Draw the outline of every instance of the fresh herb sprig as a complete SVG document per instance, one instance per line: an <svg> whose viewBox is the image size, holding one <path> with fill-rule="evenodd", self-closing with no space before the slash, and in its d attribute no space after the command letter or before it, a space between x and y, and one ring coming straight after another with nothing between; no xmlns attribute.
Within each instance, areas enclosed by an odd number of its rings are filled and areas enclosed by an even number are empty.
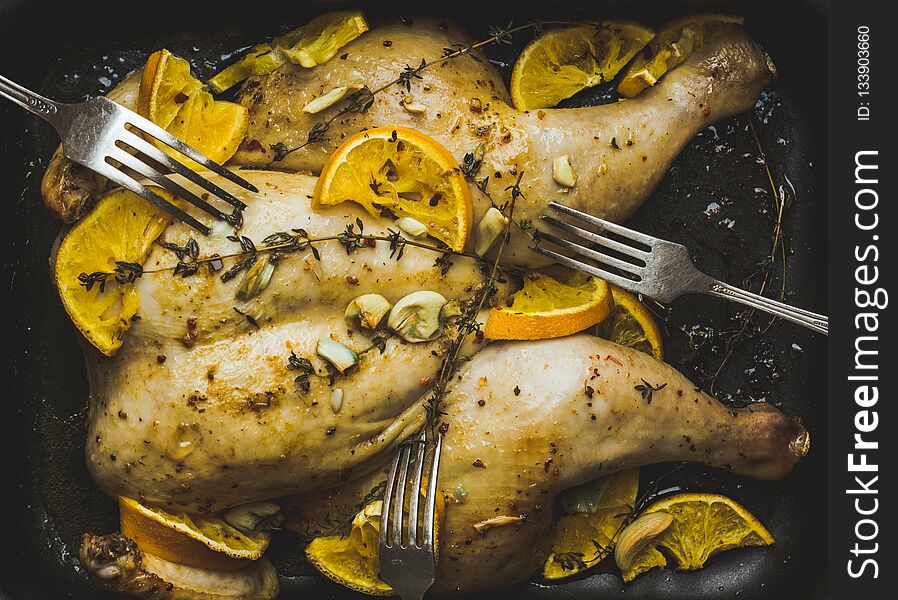
<svg viewBox="0 0 898 600"><path fill-rule="evenodd" d="M545 24L576 24L571 21L533 21L516 27L511 21L504 27L492 25L489 29L489 37L466 46L458 45L448 48L444 48L441 56L431 60L423 59L415 66L405 65L395 78L372 90L367 86L348 96L348 103L329 118L315 123L309 131L306 141L293 148L279 147L275 152L274 161L281 161L292 153L312 144L329 141L327 134L334 121L347 114L365 112L372 106L377 95L395 85L400 85L410 92L413 80L422 79L421 73L427 70L463 56L469 56L476 61L481 60L473 52L485 46L493 44L510 44L515 33L529 29L539 32Z"/></svg>
<svg viewBox="0 0 898 600"><path fill-rule="evenodd" d="M449 342L445 357L440 368L438 376L425 405L430 426L435 427L443 414L440 404L450 391L448 385L462 361L460 350L470 334L481 334L481 326L477 320L477 316L488 300L492 298L498 291L496 284L498 280L499 266L504 250L510 238L516 200L523 196L518 186L524 171L519 174L518 183L505 189L511 191L510 199L506 206L508 221L501 236L501 241L492 264L487 269L483 260L478 257L478 262L484 275L484 280L477 295L455 322L456 334Z"/></svg>

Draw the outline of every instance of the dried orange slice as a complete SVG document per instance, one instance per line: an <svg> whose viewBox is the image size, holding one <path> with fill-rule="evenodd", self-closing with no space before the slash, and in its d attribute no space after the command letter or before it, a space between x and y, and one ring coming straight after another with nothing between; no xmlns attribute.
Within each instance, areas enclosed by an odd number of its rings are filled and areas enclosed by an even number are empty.
<svg viewBox="0 0 898 600"><path fill-rule="evenodd" d="M654 31L642 25L627 21L609 21L590 25L580 25L550 30L528 44L517 59L511 77L510 92L514 106L519 110L529 110L554 106L584 89L612 80L615 76L654 36Z"/></svg>
<svg viewBox="0 0 898 600"><path fill-rule="evenodd" d="M652 86L668 71L684 61L707 41L723 31L741 25L744 20L741 16L709 14L680 18L665 25L632 62L618 85L618 92L625 97L634 97L646 88Z"/></svg>
<svg viewBox="0 0 898 600"><path fill-rule="evenodd" d="M667 563L665 556L658 548L662 548L675 559L679 570L699 570L711 556L726 550L749 546L766 546L774 543L774 537L749 511L733 500L722 495L702 493L683 493L661 499L650 506L640 516L665 513L672 517L672 522L659 534L643 540L634 540L634 544L642 544L642 550L625 560L627 564L621 566L624 581L630 581L640 574L655 567L664 567ZM622 547L616 549L616 559L621 562L617 554ZM638 520L627 527L638 526ZM625 529L621 537L628 535Z"/></svg>
<svg viewBox="0 0 898 600"><path fill-rule="evenodd" d="M548 580L559 580L575 575L597 564L608 556L627 516L629 515L636 500L639 484L639 469L635 468L593 481L565 491L559 499L559 504L565 513L557 522L553 537L552 552L544 565L543 577Z"/></svg>
<svg viewBox="0 0 898 600"><path fill-rule="evenodd" d="M349 200L361 205L372 215L391 214L398 218L411 218L423 224L431 236L443 242L453 250L462 251L471 231L473 215L470 191L456 160L442 145L419 131L410 128L385 126L363 131L349 138L335 151L324 167L317 183L313 198L313 206L335 205Z"/></svg>
<svg viewBox="0 0 898 600"><path fill-rule="evenodd" d="M271 536L265 532L247 534L218 518L190 515L183 513L173 514L159 508L146 506L130 498L120 497L120 528L123 535L133 540L142 551L174 563L221 571L235 571L260 558L268 546Z"/></svg>
<svg viewBox="0 0 898 600"><path fill-rule="evenodd" d="M189 62L171 54L168 50L162 49L152 54L145 65L138 95L137 112L155 123L217 163L222 164L231 158L244 138L248 125L248 113L246 108L236 103L215 100L212 95L203 89L203 84L191 75ZM198 164L185 158L164 144L151 140L162 150L196 170L203 169Z"/></svg>
<svg viewBox="0 0 898 600"><path fill-rule="evenodd" d="M395 595L393 589L379 578L379 556L378 547L383 505L382 499L368 504L356 514L352 522L349 534L345 536L331 536L315 538L306 548L305 554L312 565L331 580L356 591L370 595L383 596ZM435 558L439 560L439 543L442 520L445 513L445 501L442 493L437 493L435 500L434 531L434 542Z"/></svg>
<svg viewBox="0 0 898 600"><path fill-rule="evenodd" d="M260 44L249 50L244 58L234 63L208 80L209 87L217 93L221 93L252 75L264 75L272 72L288 61L309 68L325 63L333 57L342 47L368 30L369 26L364 14L360 11L353 10L323 14L302 26L274 39L269 43Z"/></svg>
<svg viewBox="0 0 898 600"><path fill-rule="evenodd" d="M100 200L95 208L71 228L62 240L56 255L54 269L54 280L63 305L75 325L90 343L107 356L113 355L122 343L123 337L139 307L139 297L134 285L134 280L154 241L166 228L171 218L167 214L130 191L119 189ZM175 201L166 190L153 188L155 192L170 201Z"/></svg>
<svg viewBox="0 0 898 600"><path fill-rule="evenodd" d="M592 331L598 336L609 340L626 347L630 347L652 355L659 360L663 360L664 356L661 330L645 305L633 294L615 286L611 286L614 305L611 315L596 326Z"/></svg>
<svg viewBox="0 0 898 600"><path fill-rule="evenodd" d="M530 272L525 275L523 288L512 296L511 306L494 308L490 311L484 330L485 337L496 340L532 340L562 337L582 331L605 319L611 312L614 305L609 285L605 281L577 272L564 283L540 272Z"/></svg>

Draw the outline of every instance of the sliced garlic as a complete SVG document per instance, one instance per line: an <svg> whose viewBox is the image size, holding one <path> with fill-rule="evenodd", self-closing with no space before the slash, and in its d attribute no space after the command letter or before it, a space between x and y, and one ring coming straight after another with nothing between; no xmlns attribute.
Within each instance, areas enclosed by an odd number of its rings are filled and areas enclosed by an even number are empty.
<svg viewBox="0 0 898 600"><path fill-rule="evenodd" d="M460 316L462 313L461 306L458 300L451 300L442 307L440 311L440 317L441 321L445 322L449 319Z"/></svg>
<svg viewBox="0 0 898 600"><path fill-rule="evenodd" d="M223 519L229 524L245 533L251 533L256 531L263 523L271 524L282 519L271 519L280 513L281 509L279 505L271 502L255 502L238 506L229 510L223 515Z"/></svg>
<svg viewBox="0 0 898 600"><path fill-rule="evenodd" d="M397 227L409 235L415 238L421 237L427 233L427 228L425 224L410 217L403 217L396 220L395 223Z"/></svg>
<svg viewBox="0 0 898 600"><path fill-rule="evenodd" d="M354 299L347 307L344 314L345 319L355 326L365 329L373 330L376 329L382 320L390 311L392 307L391 303L379 294L365 294Z"/></svg>
<svg viewBox="0 0 898 600"><path fill-rule="evenodd" d="M241 300L247 300L256 296L267 287L273 274L275 267L269 260L266 255L255 262L243 275L239 281L236 297Z"/></svg>
<svg viewBox="0 0 898 600"><path fill-rule="evenodd" d="M330 400L333 413L335 414L339 413L343 403L344 396L344 392L342 388L336 388L332 391Z"/></svg>
<svg viewBox="0 0 898 600"><path fill-rule="evenodd" d="M572 167L569 156L564 155L554 159L553 164L553 178L559 185L570 188L576 186L577 176Z"/></svg>
<svg viewBox="0 0 898 600"><path fill-rule="evenodd" d="M358 363L358 355L346 346L329 338L321 337L318 341L316 349L316 353L331 364L338 372L342 374L351 367Z"/></svg>
<svg viewBox="0 0 898 600"><path fill-rule="evenodd" d="M673 517L667 512L657 512L640 516L628 525L621 533L614 551L615 560L619 568L623 571L629 570L633 565L634 560L648 544L667 529L673 522Z"/></svg>
<svg viewBox="0 0 898 600"><path fill-rule="evenodd" d="M314 114L326 109L347 97L349 95L362 89L363 85L350 85L348 86L342 86L334 88L312 100L303 107L303 112L309 114Z"/></svg>
<svg viewBox="0 0 898 600"><path fill-rule="evenodd" d="M414 343L435 340L441 333L440 311L447 301L441 294L431 291L424 290L409 294L398 301L391 311L388 318L388 327L405 341Z"/></svg>
<svg viewBox="0 0 898 600"><path fill-rule="evenodd" d="M512 524L519 524L525 522L526 518L522 516L515 516L501 515L475 523L472 527L479 533L483 533L491 529L502 526Z"/></svg>
<svg viewBox="0 0 898 600"><path fill-rule="evenodd" d="M467 491L461 484L457 484L454 490L456 498L459 503L464 503L468 495Z"/></svg>
<svg viewBox="0 0 898 600"><path fill-rule="evenodd" d="M474 250L477 255L482 256L486 254L504 230L510 220L499 210L492 206L485 214L483 218L478 222L475 232L475 246Z"/></svg>
<svg viewBox="0 0 898 600"><path fill-rule="evenodd" d="M421 114L427 111L426 106L414 100L413 96L410 95L403 98L400 103L405 110L413 114Z"/></svg>

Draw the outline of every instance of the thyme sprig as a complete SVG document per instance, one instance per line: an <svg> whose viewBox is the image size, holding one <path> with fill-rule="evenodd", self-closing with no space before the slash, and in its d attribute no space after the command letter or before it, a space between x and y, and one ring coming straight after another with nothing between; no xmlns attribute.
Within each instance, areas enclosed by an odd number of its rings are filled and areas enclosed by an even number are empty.
<svg viewBox="0 0 898 600"><path fill-rule="evenodd" d="M249 258L264 253L292 253L308 249L312 252L316 259L320 261L320 253L315 244L335 241L341 243L350 253L361 247L371 247L377 241L388 242L392 258L399 261L403 256L404 249L408 246L420 248L443 255L447 253L456 256L462 256L474 259L481 258L475 254L448 249L445 245L430 244L405 237L400 232L387 229L388 235L357 233L352 225L347 225L347 229L338 235L310 237L306 231L301 229L293 229L289 232L277 232L263 239L261 248L256 246L247 237L241 245L241 251L223 255L198 258L197 262L201 264L206 262L226 260L232 258ZM177 267L166 267L152 270L143 270L141 274L154 274L172 271Z"/></svg>
<svg viewBox="0 0 898 600"><path fill-rule="evenodd" d="M515 33L529 29L540 31L545 24L576 24L571 21L533 21L515 27L511 20L505 27L493 26L489 27L489 37L467 46L457 45L450 48L444 48L441 56L431 60L423 58L417 66L405 65L395 78L372 90L366 86L347 97L348 103L329 118L315 123L307 135L306 141L293 148L278 147L275 151L274 161L282 160L292 153L312 144L329 141L327 134L334 121L347 114L365 112L372 106L377 95L395 85L399 85L410 91L413 80L422 79L421 74L426 70L463 56L468 56L477 61L481 60L473 52L487 45L496 44L502 45L511 43Z"/></svg>
<svg viewBox="0 0 898 600"><path fill-rule="evenodd" d="M523 196L516 185L511 185L507 190L515 190L519 193L511 192L511 197L506 206L508 221L501 236L501 241L492 264L488 268L482 259L478 259L478 264L484 274L484 281L473 301L469 303L468 307L455 322L456 335L450 339L446 355L441 365L437 379L425 404L429 425L435 427L443 413L440 407L443 400L449 392L448 385L463 360L459 352L470 334L481 334L481 325L477 320L477 316L488 300L492 298L498 290L496 284L498 280L499 266L504 250L510 238L516 199ZM518 179L518 184L523 174L523 170Z"/></svg>
<svg viewBox="0 0 898 600"><path fill-rule="evenodd" d="M123 285L129 283L133 283L138 278L143 275L144 271L141 265L137 263L122 261L116 261L114 272L106 272L98 271L91 273L82 273L78 275L79 283L89 291L96 285L101 293L105 292L105 287L109 278L113 277L116 282Z"/></svg>

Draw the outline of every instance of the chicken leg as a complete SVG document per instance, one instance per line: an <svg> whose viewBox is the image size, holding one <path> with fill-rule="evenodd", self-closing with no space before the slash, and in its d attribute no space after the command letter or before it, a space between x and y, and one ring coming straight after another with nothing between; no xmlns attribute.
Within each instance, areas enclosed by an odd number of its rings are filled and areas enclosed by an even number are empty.
<svg viewBox="0 0 898 600"><path fill-rule="evenodd" d="M425 70L406 87L394 85L378 94L368 111L341 116L331 124L326 142L303 145L315 123L329 119L344 105L336 105L315 115L302 112L307 103L337 86L365 85L374 90L396 78L402 67L441 56L444 48L473 42L464 32L426 19L415 19L413 28L399 23L377 28L357 38L342 50L343 56L310 70L289 64L266 76L251 79L243 86L238 100L249 109L250 123L246 139L232 162L317 173L342 140L368 127L398 125L418 129L439 141L461 163L466 153L485 152L477 180L490 175L489 192L496 197L523 172L521 187L525 197L517 199L516 220L535 222L552 199L616 222L625 221L648 197L681 149L698 131L721 119L749 109L776 72L768 55L739 28L719 36L665 76L659 83L636 98L609 105L572 109L549 109L521 112L509 106L509 97L498 71L486 60L476 61L462 57ZM508 263L533 266L542 260L526 250L529 238L517 230L504 256ZM564 187L553 181L553 160L568 155L579 178L573 188ZM472 183L476 222L491 205L490 200ZM410 95L419 108L414 113L402 108ZM296 149L279 160L273 148Z"/></svg>

